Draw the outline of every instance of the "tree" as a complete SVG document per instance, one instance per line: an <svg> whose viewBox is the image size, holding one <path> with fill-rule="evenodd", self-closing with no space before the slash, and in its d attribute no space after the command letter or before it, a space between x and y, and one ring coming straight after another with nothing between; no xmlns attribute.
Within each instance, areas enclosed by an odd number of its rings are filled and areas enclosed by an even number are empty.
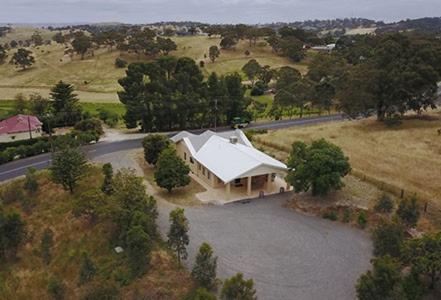
<svg viewBox="0 0 441 300"><path fill-rule="evenodd" d="M109 213L108 202L106 199L105 194L100 190L96 188L84 192L75 200L74 205L73 211L75 216L83 215L89 218L92 224L96 222L99 217L103 217L107 216L110 212Z"/></svg>
<svg viewBox="0 0 441 300"><path fill-rule="evenodd" d="M186 259L188 254L186 248L189 243L189 238L188 234L189 226L188 221L184 214L184 209L180 208L177 208L170 212L169 218L170 222L170 226L169 231L167 235L168 239L168 243L172 250L176 252L179 264L181 261L181 259Z"/></svg>
<svg viewBox="0 0 441 300"><path fill-rule="evenodd" d="M292 148L288 162L289 171L286 180L289 184L293 185L296 192L308 191L312 187L312 194L317 195L324 196L332 189L340 189L343 185L341 178L347 175L351 169L348 159L339 147L330 143L323 139L313 141L309 147L304 142L294 142Z"/></svg>
<svg viewBox="0 0 441 300"><path fill-rule="evenodd" d="M55 300L61 300L65 298L66 287L60 279L53 277L49 280L47 288L49 295Z"/></svg>
<svg viewBox="0 0 441 300"><path fill-rule="evenodd" d="M233 37L227 36L221 40L220 45L222 49L230 49L236 45L237 43L237 42Z"/></svg>
<svg viewBox="0 0 441 300"><path fill-rule="evenodd" d="M11 258L15 257L18 248L23 241L26 233L25 228L25 224L22 220L19 214L15 212L6 212L0 205L0 260L6 258L11 257Z"/></svg>
<svg viewBox="0 0 441 300"><path fill-rule="evenodd" d="M79 284L81 285L90 281L91 281L96 274L97 271L95 266L93 262L90 258L87 252L82 253L82 260L79 273Z"/></svg>
<svg viewBox="0 0 441 300"><path fill-rule="evenodd" d="M37 32L34 32L31 37L31 41L33 42L35 46L39 46L43 45L43 39L41 35Z"/></svg>
<svg viewBox="0 0 441 300"><path fill-rule="evenodd" d="M221 293L221 298L225 300L241 299L244 300L253 300L257 299L256 294L254 287L254 283L252 279L245 280L242 273L237 273L236 275L230 278L225 281Z"/></svg>
<svg viewBox="0 0 441 300"><path fill-rule="evenodd" d="M177 50L177 46L175 42L169 38L167 38L157 37L156 41L159 51L160 51L164 54L162 55L167 55L172 51Z"/></svg>
<svg viewBox="0 0 441 300"><path fill-rule="evenodd" d="M241 76L237 73L232 73L234 74L229 74L224 77L224 83L226 91L227 102L225 105L225 110L226 120L227 124L231 124L231 121L236 117L244 117L245 112L247 107L248 107L249 101L244 97L245 93L245 89L242 83Z"/></svg>
<svg viewBox="0 0 441 300"><path fill-rule="evenodd" d="M200 286L210 289L214 287L215 282L216 278L217 258L213 256L213 251L211 247L208 243L203 243L200 247L191 273L193 277Z"/></svg>
<svg viewBox="0 0 441 300"><path fill-rule="evenodd" d="M154 174L155 182L161 187L166 189L170 193L173 188L182 187L187 185L191 182L189 175L190 169L180 157L176 155L176 151L173 147L168 147L161 152L158 158Z"/></svg>
<svg viewBox="0 0 441 300"><path fill-rule="evenodd" d="M83 60L85 55L90 48L92 47L92 43L90 37L87 36L84 32L80 31L75 33L74 38L72 42L72 46L75 52L81 56L81 60Z"/></svg>
<svg viewBox="0 0 441 300"><path fill-rule="evenodd" d="M361 276L358 280L356 287L358 300L378 300L387 299L391 296L394 289L400 282L400 266L398 262L388 256L376 258L373 261L373 271L369 271Z"/></svg>
<svg viewBox="0 0 441 300"><path fill-rule="evenodd" d="M216 45L214 45L209 48L209 57L212 63L214 63L217 58L219 57L220 53L220 51Z"/></svg>
<svg viewBox="0 0 441 300"><path fill-rule="evenodd" d="M69 190L72 194L77 185L78 181L84 176L87 169L87 161L85 156L79 149L71 148L67 148L58 152L53 155L52 164L50 168L52 180L56 183L58 183L62 185L64 189Z"/></svg>
<svg viewBox="0 0 441 300"><path fill-rule="evenodd" d="M29 67L35 63L35 59L32 55L32 51L28 50L24 48L19 48L14 54L12 58L11 59L10 63L21 67L23 71L24 70L28 67Z"/></svg>
<svg viewBox="0 0 441 300"><path fill-rule="evenodd" d="M20 93L14 96L13 113L16 114L25 114L27 109L27 101L25 97L22 93Z"/></svg>
<svg viewBox="0 0 441 300"><path fill-rule="evenodd" d="M104 173L104 178L101 189L103 193L107 195L111 195L112 194L114 190L113 183L113 168L111 164L112 163L107 163L103 165L102 169L103 175Z"/></svg>
<svg viewBox="0 0 441 300"><path fill-rule="evenodd" d="M0 65L3 64L8 56L7 52L4 46L0 45Z"/></svg>
<svg viewBox="0 0 441 300"><path fill-rule="evenodd" d="M32 195L36 193L38 189L38 182L36 176L36 169L32 167L31 167L27 169L26 173L25 180L23 188L26 190Z"/></svg>
<svg viewBox="0 0 441 300"><path fill-rule="evenodd" d="M52 259L51 248L52 250L53 242L53 232L50 228L46 228L43 233L41 240L40 249L41 256L43 260L43 262L47 265L49 265Z"/></svg>
<svg viewBox="0 0 441 300"><path fill-rule="evenodd" d="M144 150L144 157L146 161L150 164L155 165L161 152L165 149L170 146L170 141L168 137L164 135L158 134L150 134L144 138L142 143Z"/></svg>
<svg viewBox="0 0 441 300"><path fill-rule="evenodd" d="M104 134L104 130L103 129L101 120L97 118L87 118L83 120L82 120L75 124L74 129L74 130L83 132L87 132L92 133L99 139L100 136Z"/></svg>
<svg viewBox="0 0 441 300"><path fill-rule="evenodd" d="M277 90L274 100L275 103L283 107L288 107L291 112L294 107L298 107L300 111L299 114L300 118L302 118L304 109L306 104L314 99L314 87L311 81L305 78L299 79L301 80L296 81L285 87ZM290 117L292 114L290 112Z"/></svg>
<svg viewBox="0 0 441 300"><path fill-rule="evenodd" d="M47 115L51 107L50 108L50 103L48 99L41 96L40 94L36 93L32 93L29 97L29 108L32 114L42 119L47 118Z"/></svg>
<svg viewBox="0 0 441 300"><path fill-rule="evenodd" d="M377 212L385 213L389 213L393 210L394 204L393 200L386 194L383 194L377 201L377 202L375 205L374 210Z"/></svg>
<svg viewBox="0 0 441 300"><path fill-rule="evenodd" d="M429 288L433 290L436 286L436 283L440 280L441 276L441 231L436 233L431 233L423 235L421 238L411 239L406 242L403 252L403 257L405 261L410 263L412 267L412 272L416 274L420 274L429 278Z"/></svg>
<svg viewBox="0 0 441 300"><path fill-rule="evenodd" d="M140 276L144 274L149 266L150 258L150 254L152 247L151 240L147 233L143 230L141 226L133 226L127 233L127 241L126 241L129 264L133 274L136 276Z"/></svg>
<svg viewBox="0 0 441 300"><path fill-rule="evenodd" d="M65 36L61 33L63 32L57 32L52 38L52 40L59 44L62 44L66 42Z"/></svg>
<svg viewBox="0 0 441 300"><path fill-rule="evenodd" d="M391 222L387 222L383 221L374 229L373 233L374 255L379 256L389 255L393 257L399 258L401 254L401 250L404 242L404 231L403 227L399 224Z"/></svg>
<svg viewBox="0 0 441 300"><path fill-rule="evenodd" d="M258 62L254 59L250 59L242 68L242 70L250 81L253 87L256 78L260 72L261 72L262 68Z"/></svg>
<svg viewBox="0 0 441 300"><path fill-rule="evenodd" d="M399 219L404 222L407 226L411 227L415 227L419 219L420 215L419 207L416 196L415 195L411 197L401 200L397 209L396 213Z"/></svg>
<svg viewBox="0 0 441 300"><path fill-rule="evenodd" d="M81 108L78 103L79 100L74 92L74 88L73 85L59 81L51 90L50 96L53 102L54 113L59 121L65 126L72 125L79 121L81 117Z"/></svg>

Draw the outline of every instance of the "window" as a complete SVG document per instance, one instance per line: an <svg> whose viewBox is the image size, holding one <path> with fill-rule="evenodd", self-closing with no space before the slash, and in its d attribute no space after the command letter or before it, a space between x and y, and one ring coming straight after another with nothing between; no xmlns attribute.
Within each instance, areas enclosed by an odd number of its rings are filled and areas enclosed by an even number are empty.
<svg viewBox="0 0 441 300"><path fill-rule="evenodd" d="M194 161L192 157L190 157L190 163L193 164L194 164Z"/></svg>
<svg viewBox="0 0 441 300"><path fill-rule="evenodd" d="M273 173L271 175L271 181L274 182L276 175L277 174Z"/></svg>
<svg viewBox="0 0 441 300"><path fill-rule="evenodd" d="M207 174L208 179L210 179L211 173L212 172L208 171Z"/></svg>
<svg viewBox="0 0 441 300"><path fill-rule="evenodd" d="M203 167L202 172L203 175L205 175L205 169L206 171L205 167Z"/></svg>
<svg viewBox="0 0 441 300"><path fill-rule="evenodd" d="M184 161L188 160L187 159L187 156L185 151L184 153Z"/></svg>
<svg viewBox="0 0 441 300"><path fill-rule="evenodd" d="M240 184L241 180L242 179L238 178L234 180L235 185Z"/></svg>

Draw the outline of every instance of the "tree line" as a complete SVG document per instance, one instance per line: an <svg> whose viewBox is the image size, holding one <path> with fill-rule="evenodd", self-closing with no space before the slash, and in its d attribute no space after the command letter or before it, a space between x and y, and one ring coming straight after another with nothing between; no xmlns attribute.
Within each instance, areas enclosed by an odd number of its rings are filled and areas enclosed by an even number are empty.
<svg viewBox="0 0 441 300"><path fill-rule="evenodd" d="M159 58L151 62L130 64L126 72L126 76L118 81L123 88L118 94L121 102L125 105L127 110L124 118L127 128L134 128L141 124L143 132L213 126L215 119L218 125L227 124L235 117L242 116L245 112L248 102L244 95L246 89L242 86L240 74L235 73L219 77L213 72L205 82L201 71L193 59L187 58L176 58L167 56Z"/></svg>

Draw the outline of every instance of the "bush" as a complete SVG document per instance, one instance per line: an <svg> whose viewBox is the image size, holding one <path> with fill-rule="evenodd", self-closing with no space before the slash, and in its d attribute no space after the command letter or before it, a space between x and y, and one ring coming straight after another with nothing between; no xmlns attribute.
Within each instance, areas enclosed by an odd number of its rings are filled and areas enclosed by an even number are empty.
<svg viewBox="0 0 441 300"><path fill-rule="evenodd" d="M392 257L400 257L401 251L402 246L404 241L404 231L401 225L394 223L383 222L378 226L374 229L373 233L374 255L379 256L389 255Z"/></svg>
<svg viewBox="0 0 441 300"><path fill-rule="evenodd" d="M90 119L85 119L75 124L74 129L78 131L85 132L91 132L100 135L104 134L101 121L99 119L95 118L88 118Z"/></svg>
<svg viewBox="0 0 441 300"><path fill-rule="evenodd" d="M364 229L366 227L367 223L367 219L365 211L360 211L358 215L357 221L359 226L360 226L360 228Z"/></svg>
<svg viewBox="0 0 441 300"><path fill-rule="evenodd" d="M118 56L115 60L115 67L118 68L125 68L127 65L127 61L126 61L123 59L119 57Z"/></svg>
<svg viewBox="0 0 441 300"><path fill-rule="evenodd" d="M252 89L250 93L251 96L258 96L263 95L267 87L262 81L257 81Z"/></svg>
<svg viewBox="0 0 441 300"><path fill-rule="evenodd" d="M51 278L48 283L48 292L51 297L56 300L59 300L64 299L65 293L65 287L63 283L57 278Z"/></svg>
<svg viewBox="0 0 441 300"><path fill-rule="evenodd" d="M5 186L3 189L1 196L2 202L5 204L9 204L13 203L20 202L24 196L23 191L21 184L17 181L13 181Z"/></svg>
<svg viewBox="0 0 441 300"><path fill-rule="evenodd" d="M386 213L390 213L393 209L393 207L394 205L392 200L388 195L384 194L378 200L374 208L375 211L377 212Z"/></svg>
<svg viewBox="0 0 441 300"><path fill-rule="evenodd" d="M338 219L338 215L336 211L325 211L322 215L322 216L324 219L328 219L334 221L336 221Z"/></svg>
<svg viewBox="0 0 441 300"><path fill-rule="evenodd" d="M211 293L204 288L199 288L194 291L193 291L183 299L187 300L215 300L217 299L215 295Z"/></svg>
<svg viewBox="0 0 441 300"><path fill-rule="evenodd" d="M238 273L229 279L225 280L221 293L221 298L226 300L235 299L250 300L257 299L255 295L256 293L254 286L253 279L245 280L242 273Z"/></svg>
<svg viewBox="0 0 441 300"><path fill-rule="evenodd" d="M103 108L99 108L98 111L98 116L100 120L110 127L115 127L118 123L120 119L120 116L115 112L111 110Z"/></svg>
<svg viewBox="0 0 441 300"><path fill-rule="evenodd" d="M404 199L400 202L396 213L399 219L404 222L407 226L412 227L416 226L417 223L420 216L419 207L416 197L417 196L412 196L414 197Z"/></svg>
<svg viewBox="0 0 441 300"><path fill-rule="evenodd" d="M351 210L349 208L345 208L343 212L342 221L345 223L349 223L351 220Z"/></svg>

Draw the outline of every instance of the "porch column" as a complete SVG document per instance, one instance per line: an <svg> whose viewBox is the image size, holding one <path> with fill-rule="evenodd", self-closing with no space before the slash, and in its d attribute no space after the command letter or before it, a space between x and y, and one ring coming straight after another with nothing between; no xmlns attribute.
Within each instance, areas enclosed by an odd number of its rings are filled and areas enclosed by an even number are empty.
<svg viewBox="0 0 441 300"><path fill-rule="evenodd" d="M268 174L267 174L265 182L265 189L267 192L271 192L272 188L271 183L271 173L270 173Z"/></svg>
<svg viewBox="0 0 441 300"><path fill-rule="evenodd" d="M247 195L250 196L251 194L252 186L251 182L252 184L252 176L248 176L250 177L247 177Z"/></svg>
<svg viewBox="0 0 441 300"><path fill-rule="evenodd" d="M231 187L230 189L231 184L229 181L226 185L226 190L227 198L230 198L231 192Z"/></svg>

